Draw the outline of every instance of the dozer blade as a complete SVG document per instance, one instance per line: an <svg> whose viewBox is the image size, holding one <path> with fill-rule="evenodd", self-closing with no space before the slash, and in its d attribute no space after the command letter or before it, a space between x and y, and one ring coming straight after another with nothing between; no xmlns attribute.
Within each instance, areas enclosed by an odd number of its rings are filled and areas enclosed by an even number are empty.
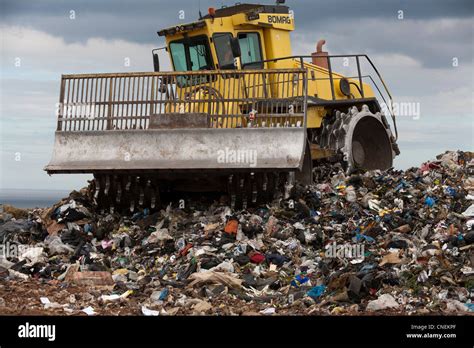
<svg viewBox="0 0 474 348"><path fill-rule="evenodd" d="M305 150L305 127L278 127L273 128L240 128L218 129L164 129L97 131L65 132L56 131L52 159L45 169L48 173L80 173L116 170L184 170L217 169L247 169L251 171L258 169L301 169Z"/></svg>
<svg viewBox="0 0 474 348"><path fill-rule="evenodd" d="M123 171L138 173L142 171L165 171L240 170L250 172L277 169L288 172L302 168L306 137L305 79L307 71L303 69L253 70L234 71L230 74L219 71L140 73L72 75L63 75L61 85L61 106L58 111L58 122L52 159L45 169L48 173L93 173Z"/></svg>

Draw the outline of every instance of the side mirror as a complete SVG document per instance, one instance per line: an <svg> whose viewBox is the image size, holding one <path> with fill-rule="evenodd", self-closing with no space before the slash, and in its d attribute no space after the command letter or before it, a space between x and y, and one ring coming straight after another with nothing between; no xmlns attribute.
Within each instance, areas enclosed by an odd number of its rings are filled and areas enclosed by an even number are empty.
<svg viewBox="0 0 474 348"><path fill-rule="evenodd" d="M231 41L230 41L232 53L234 57L234 58L241 57L241 51L239 42L238 38L231 38Z"/></svg>
<svg viewBox="0 0 474 348"><path fill-rule="evenodd" d="M159 58L158 53L153 52L152 55L153 53L153 60L154 70L155 72L159 72L160 70Z"/></svg>

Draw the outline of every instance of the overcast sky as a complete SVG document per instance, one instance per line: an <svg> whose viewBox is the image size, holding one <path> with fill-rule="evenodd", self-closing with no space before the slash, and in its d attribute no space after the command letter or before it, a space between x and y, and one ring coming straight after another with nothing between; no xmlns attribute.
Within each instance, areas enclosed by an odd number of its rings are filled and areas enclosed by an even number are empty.
<svg viewBox="0 0 474 348"><path fill-rule="evenodd" d="M194 21L198 18L199 4L204 14L210 6L232 5L236 1L132 0L125 1L111 0L0 0L1 60L0 111L0 188L76 189L86 185L87 175L57 175L49 177L42 169L50 158L54 138L55 122L54 110L59 94L60 74L67 73L147 71L153 70L150 49L164 45L164 41L156 35L157 30L180 23ZM326 48L331 54L368 53L389 85L396 102L410 102L420 106L420 114L398 117L399 143L402 154L395 161L396 167L404 169L421 163L448 149L474 150L474 88L473 49L474 1L466 0L447 1L359 0L290 0L286 2L294 12L296 29L293 35L293 53L298 54L310 54L315 48L315 43L323 37L327 42ZM180 11L184 11L184 19L179 19ZM169 69L169 62L164 62L163 67ZM131 66L123 65L127 58Z"/></svg>

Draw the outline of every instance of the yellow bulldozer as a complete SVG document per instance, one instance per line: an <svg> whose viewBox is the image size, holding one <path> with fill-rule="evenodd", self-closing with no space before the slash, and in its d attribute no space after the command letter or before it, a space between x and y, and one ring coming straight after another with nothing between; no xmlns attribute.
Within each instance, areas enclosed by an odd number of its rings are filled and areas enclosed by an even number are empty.
<svg viewBox="0 0 474 348"><path fill-rule="evenodd" d="M239 4L218 9L210 8L205 16L199 15L199 20L160 30L157 35L166 39L165 49L169 54L173 71L161 72L158 49L152 51L154 72L86 74L62 75L57 125L52 159L45 169L48 173L93 173L91 189L99 206L112 210L134 210L146 207L154 209L160 205L160 192L178 190L226 190L232 207L244 208L267 201L296 183L311 184L313 175L313 167L325 160L339 161L347 172L390 168L394 157L399 154L395 118L392 114L394 133L382 111L389 112L392 98L381 76L366 54L331 55L323 51L324 39L318 42L316 52L303 56L296 56L292 54L290 34L294 29L294 15L280 0L274 5ZM345 76L334 71L335 61L342 59L357 71L353 76ZM361 70L369 66L373 75Z"/></svg>

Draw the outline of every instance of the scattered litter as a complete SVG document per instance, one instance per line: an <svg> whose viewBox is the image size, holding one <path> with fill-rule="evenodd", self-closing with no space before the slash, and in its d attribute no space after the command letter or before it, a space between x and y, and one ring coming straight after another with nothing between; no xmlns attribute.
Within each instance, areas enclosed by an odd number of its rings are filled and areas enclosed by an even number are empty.
<svg viewBox="0 0 474 348"><path fill-rule="evenodd" d="M392 295L388 294L383 294L376 300L370 301L367 306L367 310L370 311L375 311L387 309L392 309L397 308L399 307L399 303L394 299Z"/></svg>
<svg viewBox="0 0 474 348"><path fill-rule="evenodd" d="M89 315L103 314L184 315L188 314L255 315L284 315L318 313L335 315L367 311L428 314L474 312L474 179L469 173L474 164L474 153L449 151L420 166L404 170L372 171L347 175L338 164L322 164L314 169L315 181L311 186L289 185L285 196L278 194L272 202L233 211L225 197L214 201L190 199L183 208L175 202L159 209L136 209L130 215L98 210L92 194L87 188L75 191L49 209L24 209L4 206L0 216L0 238L9 248L0 258L0 279L20 288L23 282L31 282L40 288L51 286L55 292L38 292L39 301L31 306L36 310L62 308L67 316L81 311ZM64 294L56 298L56 292Z"/></svg>
<svg viewBox="0 0 474 348"><path fill-rule="evenodd" d="M90 316L92 315L96 315L96 313L92 307L90 306L87 307L81 310L83 312Z"/></svg>
<svg viewBox="0 0 474 348"><path fill-rule="evenodd" d="M147 307L143 305L141 308L143 315L148 316L159 316L160 312L155 310L148 309Z"/></svg>
<svg viewBox="0 0 474 348"><path fill-rule="evenodd" d="M261 312L258 312L264 315L272 315L276 313L276 309L272 307L259 311Z"/></svg>
<svg viewBox="0 0 474 348"><path fill-rule="evenodd" d="M120 295L116 294L108 295L103 295L100 297L103 302L107 302L120 300L125 299L131 294L134 292L131 290L129 290Z"/></svg>

